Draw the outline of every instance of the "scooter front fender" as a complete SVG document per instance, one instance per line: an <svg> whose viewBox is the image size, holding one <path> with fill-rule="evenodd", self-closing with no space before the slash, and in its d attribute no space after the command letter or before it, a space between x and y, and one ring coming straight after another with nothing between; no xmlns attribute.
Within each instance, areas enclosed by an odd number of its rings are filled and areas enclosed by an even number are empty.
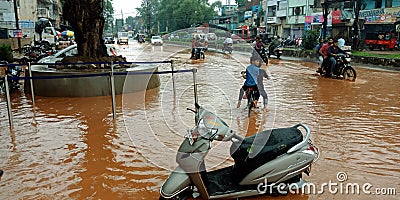
<svg viewBox="0 0 400 200"><path fill-rule="evenodd" d="M182 168L178 166L170 175L161 187L160 191L160 195L165 198L168 199L168 198L172 198L188 188L191 185L191 181L188 175Z"/></svg>

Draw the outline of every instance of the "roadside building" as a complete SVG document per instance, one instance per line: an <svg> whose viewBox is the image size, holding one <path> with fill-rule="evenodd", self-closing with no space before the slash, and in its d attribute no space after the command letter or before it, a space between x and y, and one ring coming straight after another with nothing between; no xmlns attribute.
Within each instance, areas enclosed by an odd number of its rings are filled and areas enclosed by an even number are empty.
<svg viewBox="0 0 400 200"><path fill-rule="evenodd" d="M18 0L17 3L19 26L22 31L22 35L33 36L35 32L34 31L34 25L36 21L40 18L45 18L49 19L52 24L55 28L61 28L61 0L38 0L34 1L28 0ZM0 0L0 28L5 28L9 30L9 35L13 36L13 30L16 29L16 22L14 8L14 1Z"/></svg>

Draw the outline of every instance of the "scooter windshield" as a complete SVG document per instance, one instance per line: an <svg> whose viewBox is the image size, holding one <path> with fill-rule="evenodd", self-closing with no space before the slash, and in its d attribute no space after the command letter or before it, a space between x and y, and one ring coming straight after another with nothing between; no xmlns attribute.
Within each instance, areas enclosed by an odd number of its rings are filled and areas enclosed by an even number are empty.
<svg viewBox="0 0 400 200"><path fill-rule="evenodd" d="M203 129L202 133L200 133L201 136L208 139L213 139L218 135L226 135L229 129L228 125L220 118L213 113L206 110L202 108L200 108L199 113L200 114L199 119L197 126L199 129Z"/></svg>

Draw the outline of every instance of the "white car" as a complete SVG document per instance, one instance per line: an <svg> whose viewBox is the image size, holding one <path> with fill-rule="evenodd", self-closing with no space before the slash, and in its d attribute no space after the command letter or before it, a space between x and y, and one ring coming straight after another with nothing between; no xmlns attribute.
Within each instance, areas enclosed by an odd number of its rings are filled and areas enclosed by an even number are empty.
<svg viewBox="0 0 400 200"><path fill-rule="evenodd" d="M74 44L69 46L68 47L61 50L55 54L50 56L45 57L39 60L38 63L54 63L63 59L64 57L69 56L74 56L78 54L77 45L78 44ZM110 56L117 56L116 50L114 46L109 44L106 44L107 50L107 54Z"/></svg>
<svg viewBox="0 0 400 200"><path fill-rule="evenodd" d="M163 45L163 42L161 37L159 36L152 36L151 40L151 44L154 45Z"/></svg>

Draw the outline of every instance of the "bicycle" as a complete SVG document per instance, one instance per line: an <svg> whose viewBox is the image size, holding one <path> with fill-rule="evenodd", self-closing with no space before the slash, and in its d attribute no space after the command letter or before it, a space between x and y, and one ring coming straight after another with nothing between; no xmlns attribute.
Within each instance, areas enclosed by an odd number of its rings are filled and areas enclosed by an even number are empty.
<svg viewBox="0 0 400 200"><path fill-rule="evenodd" d="M251 88L249 88L245 91L248 102L247 103L248 113L248 117L250 117L250 114L253 107L254 109L257 105L256 106L257 96L258 90L255 89L250 87Z"/></svg>

